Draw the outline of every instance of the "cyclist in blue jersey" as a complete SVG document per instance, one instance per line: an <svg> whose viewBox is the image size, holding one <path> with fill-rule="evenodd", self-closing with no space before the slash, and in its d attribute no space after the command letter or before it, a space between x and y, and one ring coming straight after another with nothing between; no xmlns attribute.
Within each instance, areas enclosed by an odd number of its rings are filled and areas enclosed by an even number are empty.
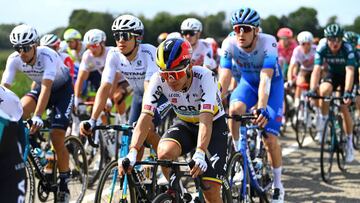
<svg viewBox="0 0 360 203"><path fill-rule="evenodd" d="M250 8L241 8L233 13L231 17L231 23L236 34L232 36L227 37L222 44L223 54L220 61L220 81L224 89L227 89L230 80L232 76L233 69L240 70L241 76L238 85L233 92L230 99L229 115L236 115L242 114L255 107L254 113L259 116L254 122L265 129L267 137L264 141L272 164L274 177L273 192L272 202L283 202L284 198L284 188L281 182L282 159L281 148L279 144L278 138L282 117L282 105L284 92L283 83L283 78L280 67L277 62L277 45L275 37L264 33L259 33L260 16L256 11ZM229 126L233 139L235 150L239 151L239 133L240 123L229 119Z"/></svg>

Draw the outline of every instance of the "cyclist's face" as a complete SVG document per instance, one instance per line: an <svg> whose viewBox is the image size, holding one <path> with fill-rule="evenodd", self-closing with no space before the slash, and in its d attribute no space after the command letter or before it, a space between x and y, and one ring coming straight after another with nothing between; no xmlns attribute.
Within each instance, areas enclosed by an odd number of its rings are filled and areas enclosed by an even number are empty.
<svg viewBox="0 0 360 203"><path fill-rule="evenodd" d="M189 67L189 66L185 67L181 67L174 69L174 71L161 72L160 74L163 79L165 79L165 80L169 86L173 91L181 91L184 87L188 79L188 77L186 77L186 72Z"/></svg>
<svg viewBox="0 0 360 203"><path fill-rule="evenodd" d="M240 47L248 47L252 42L255 36L254 35L255 32L257 32L256 28L251 26L245 25L237 25L233 27L233 28L236 34L238 43L239 43Z"/></svg>
<svg viewBox="0 0 360 203"><path fill-rule="evenodd" d="M118 48L122 54L126 54L133 50L136 45L136 41L135 36L134 36L130 34L127 36L126 37L124 33L124 36L119 37L115 36L116 43Z"/></svg>
<svg viewBox="0 0 360 203"><path fill-rule="evenodd" d="M70 49L75 50L77 48L78 44L78 40L74 39L67 41L67 43Z"/></svg>
<svg viewBox="0 0 360 203"><path fill-rule="evenodd" d="M334 37L331 37L327 38L327 43L329 47L332 52L336 52L341 48L342 42L342 38Z"/></svg>
<svg viewBox="0 0 360 203"><path fill-rule="evenodd" d="M305 54L309 53L311 49L311 46L312 44L308 42L306 43L302 43L301 46L303 50L303 51Z"/></svg>
<svg viewBox="0 0 360 203"><path fill-rule="evenodd" d="M95 44L91 45L88 45L87 48L89 49L93 56L97 57L101 55L102 49L102 45L100 44Z"/></svg>
<svg viewBox="0 0 360 203"><path fill-rule="evenodd" d="M25 45L23 46L16 46L14 47L15 49L19 54L23 62L27 63L31 62L30 60L34 57L35 51L36 46L34 45Z"/></svg>
<svg viewBox="0 0 360 203"><path fill-rule="evenodd" d="M191 30L184 30L182 31L181 31L183 38L187 40L191 45L191 46L195 46L199 39L201 34L200 32Z"/></svg>

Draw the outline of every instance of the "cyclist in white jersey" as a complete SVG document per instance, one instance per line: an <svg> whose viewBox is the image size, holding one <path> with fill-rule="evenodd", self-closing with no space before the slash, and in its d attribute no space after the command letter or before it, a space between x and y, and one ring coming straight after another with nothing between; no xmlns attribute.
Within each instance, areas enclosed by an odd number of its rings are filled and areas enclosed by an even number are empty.
<svg viewBox="0 0 360 203"><path fill-rule="evenodd" d="M70 70L70 75L73 80L74 74L74 63L70 56L66 53L58 51L60 50L60 45L61 41L56 34L45 34L40 40L40 46L47 46L52 49L58 52L64 63Z"/></svg>
<svg viewBox="0 0 360 203"><path fill-rule="evenodd" d="M161 43L157 49L156 60L160 70L151 77L148 89L145 93L144 98L142 112L134 131L130 147L130 151L127 157L130 161L130 165L133 166L140 148L145 140L149 130L159 99L163 95L169 100L178 118L161 139L158 148L158 159L175 160L181 155L196 149L192 158L195 162L195 165L190 172L193 177L197 177L199 174L204 173L203 178L204 184L211 189L203 191L206 202L222 202L220 193L221 189L222 176L225 174L226 152L226 143L228 131L224 115L224 110L221 102L219 85L213 72L200 66L194 66L190 63L191 55L191 46L188 41L178 38L168 39ZM121 176L125 173L122 166L122 159L119 159L119 172ZM169 179L169 169L163 168L164 175Z"/></svg>
<svg viewBox="0 0 360 203"><path fill-rule="evenodd" d="M309 83L314 64L314 59L316 51L316 47L313 43L313 35L307 31L303 31L298 34L297 39L299 44L293 51L288 70L287 76L288 80L287 81L287 86L291 87L294 84L298 85L304 83ZM301 90L300 88L296 87L295 95L295 99L294 106L298 108L300 98Z"/></svg>
<svg viewBox="0 0 360 203"><path fill-rule="evenodd" d="M65 131L68 126L73 97L73 88L68 68L64 64L60 56L53 50L44 46L37 47L38 36L36 30L32 27L25 24L14 27L10 35L10 41L13 45L16 51L9 56L7 61L5 70L2 79L1 84L9 88L15 77L16 71L20 71L24 73L37 84L33 89L21 99L23 110L23 118L26 119L33 113L32 119L33 125L30 130L31 134L44 126L41 117L47 107L54 109L51 119L52 120L50 133L52 143L57 153L60 182L59 184L58 197L59 202L68 202L70 196L67 184L70 177L69 160L69 155L67 150L64 145Z"/></svg>
<svg viewBox="0 0 360 203"><path fill-rule="evenodd" d="M231 23L236 34L225 39L222 44L223 54L220 61L220 81L225 90L231 80L231 70L235 61L237 69L241 70L241 78L237 86L231 95L229 113L231 115L241 115L250 110L255 106L256 110L253 113L259 116L254 123L262 127L268 136L264 141L273 169L274 178L272 202L284 202L284 189L281 180L282 161L281 148L278 139L282 117L282 107L284 92L284 84L281 69L277 61L278 56L277 45L275 37L264 33L259 33L260 16L254 9L244 7L234 12L231 17ZM230 119L229 126L233 139L235 150L239 151L240 147L239 136L243 136L240 132L240 123Z"/></svg>
<svg viewBox="0 0 360 203"><path fill-rule="evenodd" d="M155 62L155 47L149 44L141 44L143 36L144 28L143 24L137 17L130 15L122 15L114 20L112 27L113 34L116 41L117 47L110 50L107 56L104 70L102 75L101 84L96 96L91 118L89 121L84 121L80 126L80 133L86 135L91 134L91 129L88 131L84 129L84 123L87 122L93 127L101 112L104 108L107 100L103 98L108 98L110 92L113 85L118 83L122 75L128 82L133 91L133 95L128 124L132 125L136 121L137 121L140 114L142 102L142 97L151 76L158 71ZM154 125L150 134L149 132L149 143L156 149L159 137L155 132L155 127Z"/></svg>
<svg viewBox="0 0 360 203"><path fill-rule="evenodd" d="M192 57L192 64L195 65L203 66L209 68L210 70L214 70L217 68L216 63L216 62L213 58L213 53L211 45L206 42L205 40L201 39L200 38L202 30L202 24L198 19L192 18L187 18L182 22L181 27L181 33L184 38L185 39L190 42L191 45L193 50Z"/></svg>

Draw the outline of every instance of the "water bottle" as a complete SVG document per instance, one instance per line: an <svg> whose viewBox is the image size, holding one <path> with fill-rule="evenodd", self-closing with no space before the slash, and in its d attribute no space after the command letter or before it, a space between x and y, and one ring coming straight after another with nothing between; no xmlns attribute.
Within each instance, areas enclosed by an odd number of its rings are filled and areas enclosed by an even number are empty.
<svg viewBox="0 0 360 203"><path fill-rule="evenodd" d="M38 159L41 165L44 166L47 164L47 160L46 160L44 151L39 148L35 148L34 151L34 152Z"/></svg>
<svg viewBox="0 0 360 203"><path fill-rule="evenodd" d="M255 158L253 162L254 167L256 175L256 178L259 179L262 177L262 174L261 174L263 166L263 163L261 158Z"/></svg>
<svg viewBox="0 0 360 203"><path fill-rule="evenodd" d="M152 175L153 171L153 166L151 165L144 165L144 171L145 177L144 184L151 184L152 181L151 180L153 173ZM144 160L147 161L153 161L153 158L149 156Z"/></svg>
<svg viewBox="0 0 360 203"><path fill-rule="evenodd" d="M51 149L50 149L45 153L45 157L48 163L47 164L45 168L44 167L44 172L47 174L52 174L53 172L54 163L55 159L55 154L53 150Z"/></svg>

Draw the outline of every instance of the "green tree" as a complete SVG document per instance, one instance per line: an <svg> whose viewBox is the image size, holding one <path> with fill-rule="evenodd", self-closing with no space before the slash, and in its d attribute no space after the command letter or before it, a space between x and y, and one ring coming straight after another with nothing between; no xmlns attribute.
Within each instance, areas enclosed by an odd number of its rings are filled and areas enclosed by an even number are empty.
<svg viewBox="0 0 360 203"><path fill-rule="evenodd" d="M304 31L304 30L309 31L315 35L315 36L319 36L322 31L321 32L322 28L319 24L317 17L317 11L312 8L302 7L300 8L294 12L290 13L287 19L288 19L288 27L292 28L294 32L294 34L298 34L299 32Z"/></svg>
<svg viewBox="0 0 360 203"><path fill-rule="evenodd" d="M0 50L12 49L11 43L10 43L9 39L9 35L14 27L17 25L13 24L0 24Z"/></svg>
<svg viewBox="0 0 360 203"><path fill-rule="evenodd" d="M276 36L276 33L279 27L280 27L280 23L281 23L279 18L274 15L271 15L265 19L262 19L260 25L264 33L270 34Z"/></svg>

